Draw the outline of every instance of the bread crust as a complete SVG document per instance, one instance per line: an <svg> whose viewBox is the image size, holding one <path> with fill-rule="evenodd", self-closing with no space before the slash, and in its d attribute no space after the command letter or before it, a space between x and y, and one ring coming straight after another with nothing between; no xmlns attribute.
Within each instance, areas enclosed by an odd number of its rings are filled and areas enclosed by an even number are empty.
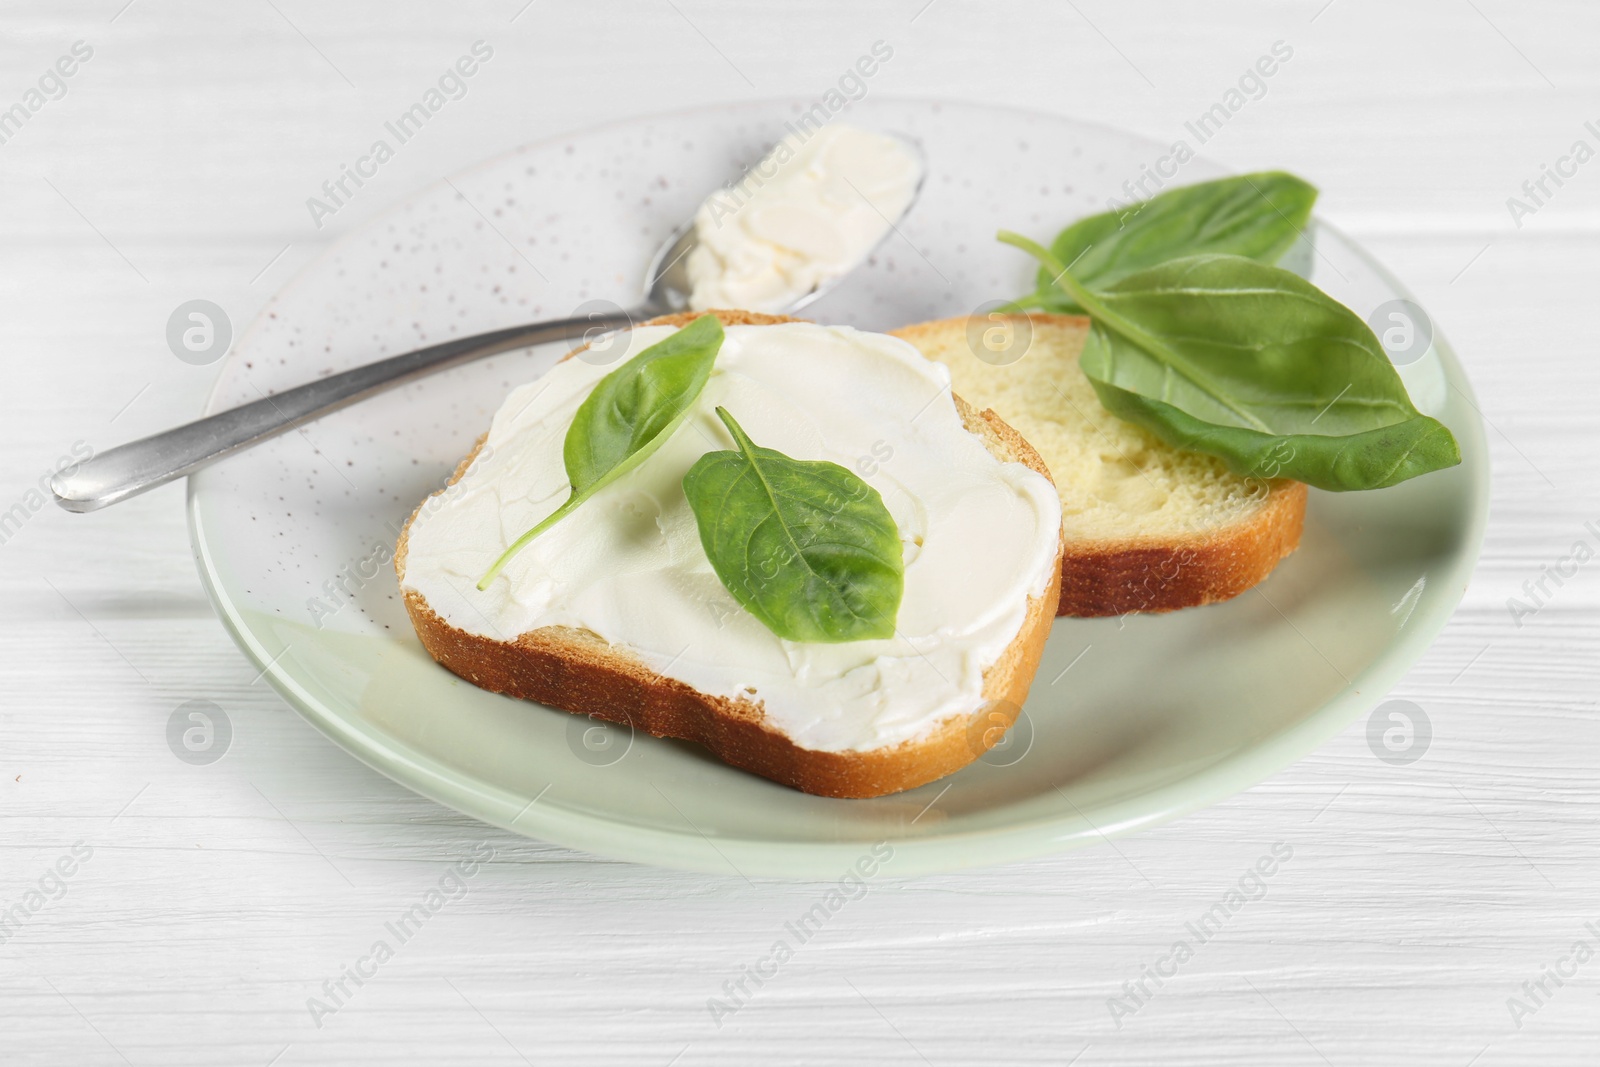
<svg viewBox="0 0 1600 1067"><path fill-rule="evenodd" d="M1061 540L1050 581L1042 595L1028 598L1026 617L1017 635L984 675L983 705L973 713L949 717L925 737L874 750L837 752L802 748L769 724L759 702L712 696L649 669L640 659L590 632L563 627L540 627L507 643L454 628L434 612L420 594L404 587L409 531L426 500L411 514L400 536L394 560L406 608L422 644L438 663L476 686L647 732L699 743L727 763L811 794L843 798L868 798L906 790L942 777L972 762L1000 740L1018 716L1038 667L1059 600ZM956 397L963 422L999 459L1021 462L1048 478L1050 473L1032 446L991 411L977 412ZM739 311L712 311L726 325L762 325L799 320ZM449 484L459 481L483 446L486 434L456 469ZM657 318L643 325L686 325L696 312Z"/></svg>
<svg viewBox="0 0 1600 1067"><path fill-rule="evenodd" d="M1281 479L1270 483L1265 506L1239 522L1191 537L1142 540L1068 542L1064 555L1058 616L1099 617L1139 612L1159 613L1229 600L1265 580L1280 561L1297 548L1303 529L1307 490L1305 484Z"/></svg>
<svg viewBox="0 0 1600 1067"><path fill-rule="evenodd" d="M1231 524L1186 537L1139 537L1123 539L1065 540L1058 616L1101 617L1139 612L1160 613L1229 600L1265 580L1285 556L1297 549L1302 534L1307 500L1307 486L1289 479L1266 480L1267 498L1263 507ZM890 332L915 345L919 337L932 337L967 328L968 318L954 318L915 324ZM1025 317L1036 323L1085 328L1091 321L1084 316L1029 312Z"/></svg>

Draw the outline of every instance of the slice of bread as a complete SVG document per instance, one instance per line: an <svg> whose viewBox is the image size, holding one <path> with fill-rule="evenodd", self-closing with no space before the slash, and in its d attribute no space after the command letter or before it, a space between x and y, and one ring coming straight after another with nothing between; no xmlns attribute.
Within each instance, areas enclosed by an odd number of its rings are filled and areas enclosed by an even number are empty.
<svg viewBox="0 0 1600 1067"><path fill-rule="evenodd" d="M939 320L892 331L950 369L953 390L980 407L992 408L1039 450L1054 478L1063 504L1064 555L1059 614L1088 617L1167 611L1231 599L1265 579L1279 562L1299 545L1306 503L1306 486L1292 480L1248 478L1232 473L1221 459L1170 447L1145 430L1114 416L1104 408L1077 362L1091 322L1082 316L1034 314ZM1011 330L996 356L983 344L983 330Z"/></svg>
<svg viewBox="0 0 1600 1067"><path fill-rule="evenodd" d="M626 648L608 642L604 635L568 627L541 627L505 642L458 629L437 614L421 594L406 585L406 566L411 528L426 501L409 518L396 549L395 563L407 611L424 646L439 663L476 686L620 724L652 734L698 742L727 763L806 792L830 797L865 798L906 790L944 776L974 761L1001 739L1018 715L1038 666L1059 597L1060 545L1041 595L1028 597L1024 620L1014 639L983 673L982 704L969 714L948 717L921 737L878 749L825 751L799 746L771 724L758 700L713 696L655 671ZM963 425L1000 461L1021 463L1048 479L1047 467L1027 441L991 411L977 411L957 397L954 401ZM763 325L797 320L750 313L716 311L724 325ZM451 485L464 476L484 443L482 439L451 477ZM686 325L695 314L660 317L649 324Z"/></svg>

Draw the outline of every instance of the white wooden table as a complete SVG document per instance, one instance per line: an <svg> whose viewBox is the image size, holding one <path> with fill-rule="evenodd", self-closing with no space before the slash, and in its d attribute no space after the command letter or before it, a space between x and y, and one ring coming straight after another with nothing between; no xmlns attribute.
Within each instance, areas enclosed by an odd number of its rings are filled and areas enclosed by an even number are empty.
<svg viewBox="0 0 1600 1067"><path fill-rule="evenodd" d="M364 2L293 0L13 0L0 15L0 108L15 102L80 39L94 51L0 148L1 511L17 504L0 550L4 692L0 699L0 908L0 1063L20 1064L678 1063L1402 1064L1592 1064L1600 1060L1600 960L1572 956L1577 941L1599 951L1600 562L1582 565L1518 626L1506 603L1600 526L1600 354L1594 322L1600 276L1600 162L1588 162L1519 221L1505 201L1600 126L1600 14L1591 5L1477 0L1179 3L784 0L761 9L728 0ZM820 891L815 885L705 877L606 861L491 830L409 793L343 755L258 682L209 609L190 560L177 485L90 518L43 506L37 483L79 441L101 448L196 414L214 372L175 360L163 335L172 308L197 296L221 303L238 327L325 242L442 174L540 136L633 114L722 100L817 93L876 39L896 49L871 92L956 97L1056 110L1173 138L1279 39L1295 57L1204 149L1237 168L1286 166L1320 183L1323 212L1405 277L1457 347L1479 391L1493 449L1494 512L1478 577L1444 636L1394 693L1426 708L1437 733L1424 759L1400 768L1373 758L1361 723L1294 767L1212 809L1110 846L1004 868L882 884L831 922L734 1016L714 1025L706 1006ZM471 90L319 231L304 201L472 41L497 49ZM1129 1015L1107 1006L1277 842L1294 852L1267 892ZM494 854L445 910L318 1025L307 1007L455 862L482 844ZM172 710L192 698L220 704L235 728L227 758L205 767L176 760L164 735ZM1534 999L1523 987L1557 965L1572 975Z"/></svg>

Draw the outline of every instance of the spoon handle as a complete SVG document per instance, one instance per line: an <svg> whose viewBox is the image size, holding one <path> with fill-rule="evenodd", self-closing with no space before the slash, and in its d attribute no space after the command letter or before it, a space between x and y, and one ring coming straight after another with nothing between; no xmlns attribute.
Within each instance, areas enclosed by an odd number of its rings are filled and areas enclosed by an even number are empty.
<svg viewBox="0 0 1600 1067"><path fill-rule="evenodd" d="M50 483L59 505L70 512L92 512L161 485L238 451L335 410L411 380L470 361L517 348L599 334L626 327L650 313L637 308L512 327L445 342L364 365L313 381L106 451L56 475Z"/></svg>

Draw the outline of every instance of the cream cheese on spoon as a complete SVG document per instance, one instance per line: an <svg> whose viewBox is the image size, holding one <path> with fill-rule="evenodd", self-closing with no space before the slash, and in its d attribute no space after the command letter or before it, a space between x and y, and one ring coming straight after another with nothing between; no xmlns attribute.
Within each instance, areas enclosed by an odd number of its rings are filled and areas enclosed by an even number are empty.
<svg viewBox="0 0 1600 1067"><path fill-rule="evenodd" d="M805 136L791 133L733 187L717 191L702 204L694 219L697 244L686 260L693 309L738 309L776 313L791 309L812 290L850 271L882 240L915 197L924 168L913 148L894 137L838 123L824 126Z"/></svg>

